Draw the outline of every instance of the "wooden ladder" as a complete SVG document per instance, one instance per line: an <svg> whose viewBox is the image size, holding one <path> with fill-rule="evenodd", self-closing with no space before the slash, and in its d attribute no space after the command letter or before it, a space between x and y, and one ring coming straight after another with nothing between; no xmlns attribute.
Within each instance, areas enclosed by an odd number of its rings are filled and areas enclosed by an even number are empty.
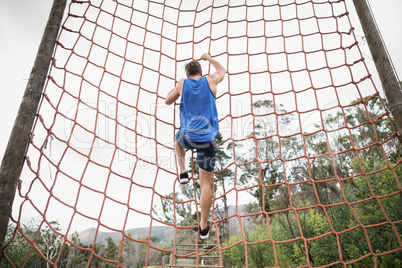
<svg viewBox="0 0 402 268"><path fill-rule="evenodd" d="M198 260L199 260L197 265L197 255L192 255L185 257L179 257L176 255L186 255L193 252L196 252L196 244L176 244L174 252L176 257L174 259L173 267L191 267L208 268L219 267L219 255L217 255L215 251L212 252L207 255L199 256ZM203 253L216 246L216 244L198 244L198 253ZM171 253L170 258L166 258L163 263L163 267L172 267L172 259L173 257Z"/></svg>

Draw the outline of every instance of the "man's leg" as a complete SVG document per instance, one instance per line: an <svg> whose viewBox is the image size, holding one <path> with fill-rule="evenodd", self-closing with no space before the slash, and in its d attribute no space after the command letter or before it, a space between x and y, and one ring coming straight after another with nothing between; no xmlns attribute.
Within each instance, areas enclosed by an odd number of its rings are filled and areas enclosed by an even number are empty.
<svg viewBox="0 0 402 268"><path fill-rule="evenodd" d="M185 163L185 149L178 143L180 142L175 141L175 151L178 159L178 163L180 171L180 173L182 173L186 172Z"/></svg>
<svg viewBox="0 0 402 268"><path fill-rule="evenodd" d="M199 179L201 190L200 202L201 208L201 215L200 226L202 230L206 228L207 226L207 222L209 215L212 199L211 183L212 173L211 171L207 171L200 168L199 171Z"/></svg>

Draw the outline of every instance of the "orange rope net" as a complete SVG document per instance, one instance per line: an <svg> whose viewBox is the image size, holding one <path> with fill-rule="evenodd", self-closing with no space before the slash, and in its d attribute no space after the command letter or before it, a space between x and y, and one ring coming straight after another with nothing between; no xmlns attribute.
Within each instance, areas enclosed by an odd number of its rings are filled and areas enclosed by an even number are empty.
<svg viewBox="0 0 402 268"><path fill-rule="evenodd" d="M72 0L60 32L16 196L9 235L2 255L1 264L17 267L40 261L56 267L70 267L81 253L86 267L101 262L112 267L137 267L131 256L142 253L142 266L163 265L151 259L158 254L166 267L180 267L180 259L191 259L193 267L207 267L205 256L217 256L210 267L255 266L258 258L267 258L264 266L337 267L369 263L376 266L390 258L401 259L402 240L400 143L386 107L374 84L350 20L347 1L323 0L210 1L138 0ZM184 207L191 214L198 215L199 208L196 177L187 189L178 184L173 142L179 123L178 106L166 107L163 99L180 78L184 77L183 65L207 52L225 66L228 74L218 88L217 106L220 117L221 140L218 148L226 155L217 163L211 220L213 230L208 246L198 241L195 222L182 217ZM115 253L108 256L109 245L100 250L98 242L106 232L117 234ZM152 239L161 226L173 230L170 245L164 245ZM81 242L74 232L94 227L89 245ZM26 243L22 258L10 253L20 240ZM137 227L147 228L142 238L126 230ZM25 227L30 217L36 220L35 228L29 234ZM177 250L185 242L193 244L187 252ZM206 62L201 62L205 74L213 70ZM223 202L232 207L222 217ZM387 242L377 238L380 233L387 233ZM233 256L242 259L236 264ZM50 245L58 245L53 252ZM197 177L196 169L191 176Z"/></svg>

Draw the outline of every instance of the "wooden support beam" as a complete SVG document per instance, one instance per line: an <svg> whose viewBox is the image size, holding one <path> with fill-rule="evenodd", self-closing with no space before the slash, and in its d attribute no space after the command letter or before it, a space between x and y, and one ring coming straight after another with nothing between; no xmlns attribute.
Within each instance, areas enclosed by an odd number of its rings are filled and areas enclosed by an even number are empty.
<svg viewBox="0 0 402 268"><path fill-rule="evenodd" d="M394 118L399 134L402 134L402 93L400 85L388 55L370 9L366 0L353 0L358 17L360 21L371 53L388 102L390 111Z"/></svg>
<svg viewBox="0 0 402 268"><path fill-rule="evenodd" d="M4 241L7 231L8 223L10 218L15 194L19 179L25 159L26 148L29 143L32 127L36 117L37 111L53 54L54 48L61 24L66 4L66 0L54 0L36 57L19 109L2 161L0 171L0 256L3 252Z"/></svg>

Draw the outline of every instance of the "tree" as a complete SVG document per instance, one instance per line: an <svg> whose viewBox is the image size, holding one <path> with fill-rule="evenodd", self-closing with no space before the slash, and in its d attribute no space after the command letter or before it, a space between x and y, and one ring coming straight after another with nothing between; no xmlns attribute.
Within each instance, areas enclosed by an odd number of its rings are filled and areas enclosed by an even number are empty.
<svg viewBox="0 0 402 268"><path fill-rule="evenodd" d="M402 152L399 138L395 138L395 131L391 124L391 120L386 115L384 107L384 101L375 96L354 101L344 111L327 117L324 123L327 129L335 129L336 135L332 135L331 150L337 153L336 158L328 157L317 162L312 162L311 173L314 181L320 178L346 178L340 182L334 180L324 183L315 183L320 202L326 204L334 204L346 201L351 202L365 201L352 206L336 206L325 209L331 224L335 230L342 231L354 228L359 224L352 211L356 214L358 220L365 226L380 224L367 230L371 241L367 240L362 228L353 229L339 236L342 256L345 261L355 260L370 252L368 242L376 253L387 252L399 247L396 241L397 235L390 225L384 224L386 216L395 221L401 220L402 214L401 199L397 182L402 176L401 167L398 163ZM309 249L316 264L323 264L336 259L337 246L328 249L329 242L321 239L308 243ZM326 145L313 138L306 145L315 155L324 154ZM327 221L323 213L317 213L316 226L312 231L318 234L324 232L320 224ZM383 258L384 263L393 266L402 259L400 253L393 253L394 262L389 262L390 258ZM366 258L360 262L360 265L373 266L373 258ZM395 193L391 197L376 199L382 196ZM303 229L311 225L302 223ZM346 200L341 196L341 190L345 194ZM318 248L326 248L325 252L321 252ZM397 232L402 233L400 226ZM306 218L308 223L311 215ZM359 150L349 150L355 147ZM308 236L308 231L303 233ZM380 206L384 207L384 213Z"/></svg>
<svg viewBox="0 0 402 268"><path fill-rule="evenodd" d="M81 243L77 230L71 235L71 240L72 244L66 244L64 247L62 254L62 261L64 258L65 264L66 262L65 267L77 267L77 268L86 266L86 262L82 261L85 259L85 252L83 252L79 249L76 247L84 247L86 246Z"/></svg>
<svg viewBox="0 0 402 268"><path fill-rule="evenodd" d="M175 197L173 200L173 193L168 194L166 197L160 197L161 202L161 206L154 205L153 212L160 220L171 224L175 223L175 216L176 218L176 222L180 223L186 218L191 215L193 215L195 210L190 202L185 202L182 196L187 198L192 196L190 189L187 184L182 187L182 195L175 193ZM176 211L176 214L173 212Z"/></svg>
<svg viewBox="0 0 402 268"><path fill-rule="evenodd" d="M119 248L114 242L113 240L110 236L105 239L107 244L106 245L106 246L103 257L108 260L114 261L117 260L119 253ZM105 264L105 268L115 267L116 266L115 264L107 263Z"/></svg>
<svg viewBox="0 0 402 268"><path fill-rule="evenodd" d="M276 123L267 119L256 120L255 129L249 136L255 142L238 157L244 165L240 185L254 188L250 193L255 197L259 211L271 212L268 219L274 241L292 241L276 247L277 256L283 254L278 260L280 266L305 266L308 258L311 265L317 266L328 265L341 259L350 262L370 253L369 243L375 253L389 252L399 248L398 237L402 231L402 226L387 224L387 219L394 223L402 220L402 205L399 186L401 182L402 168L400 161L402 154L401 143L384 108L384 101L375 95L353 102L343 109L343 113L331 114L325 118L322 125L317 125L317 131L303 134L303 144L295 136L278 139L271 129L276 130ZM244 256L245 246L241 242L224 253L235 261L231 265L242 266L245 262ZM386 267L394 267L401 263L402 255L400 251L378 258L377 264ZM272 113L273 105L269 100L253 104L254 108L265 109L262 113L267 117ZM352 265L353 267L364 266L370 267L374 265L374 258L368 257ZM243 228L244 236L248 243L255 234ZM225 246L233 245L242 238L232 236ZM247 252L249 256L259 252L257 248L247 247ZM290 210L287 208L306 208L317 204L330 205L298 210ZM256 206L249 203L250 212L257 213ZM264 265L274 265L267 260L260 259ZM286 117L285 121L292 125L292 117ZM312 238L305 242L300 239L302 231L304 238ZM288 260L287 264L282 263L284 258ZM279 113L287 115L285 110ZM280 185L286 179L287 184Z"/></svg>
<svg viewBox="0 0 402 268"><path fill-rule="evenodd" d="M127 235L129 236L124 238L123 242L122 263L125 267L143 267L145 264L146 257L147 251L148 246L147 243L136 242L132 237L132 236L131 232ZM138 240L146 241L145 237Z"/></svg>
<svg viewBox="0 0 402 268"><path fill-rule="evenodd" d="M227 247L229 248L223 251L223 255L229 263L229 267L246 267L246 260L245 251L247 246L247 261L248 267L294 267L295 265L290 262L290 256L292 256L291 248L287 250L282 250L278 245L276 249L277 265L274 257L273 246L270 241L262 242L269 237L268 229L264 223L260 223L251 232L245 232L245 241L251 244L246 245L242 242L242 235L232 235L229 240L223 243L223 247ZM281 232L278 224L272 224L272 232L280 236ZM289 255L283 254L288 251ZM256 242L252 244L249 242ZM279 241L282 238L278 238Z"/></svg>
<svg viewBox="0 0 402 268"><path fill-rule="evenodd" d="M29 222L25 224L15 226L12 224L9 225L7 231L5 249L4 247L5 255L10 259L14 266L20 267L24 266L29 267L46 267L46 261L42 258L37 250L33 246L35 243L39 248L41 242L39 226L34 218L31 218ZM3 257L0 264L7 263L7 261ZM35 237L37 239L35 242Z"/></svg>
<svg viewBox="0 0 402 268"><path fill-rule="evenodd" d="M228 199L226 193L227 188L234 184L234 173L229 166L229 161L233 158L230 154L231 149L233 145L230 141L226 147L227 148L222 148L221 146L217 146L215 171L214 174L214 183L213 187L214 191L214 197L221 196L221 198L217 199L215 203L215 215L217 219L227 219L229 215L229 210ZM229 220L224 220L221 225L222 227L220 231L221 238L222 242L227 241L230 235ZM216 141L218 145L223 142L222 135L218 134Z"/></svg>
<svg viewBox="0 0 402 268"><path fill-rule="evenodd" d="M283 164L282 159L290 157L292 152L300 149L294 141L292 137L280 141L277 137L277 126L280 125L283 131L291 125L292 116L287 114L282 106L276 107L275 110L284 115L279 117L273 114L274 110L274 103L268 100L253 102L253 111L256 116L254 129L249 135L251 143L250 148L245 148L244 153L235 156L241 164L243 173L240 177L239 185L245 187L251 187L250 194L255 197L259 205L260 211L265 212L269 212L273 211L272 204L274 197L278 194L279 184L284 181ZM283 150L280 149L280 144L287 147ZM282 157L279 155L282 150ZM263 213L262 218L266 217Z"/></svg>
<svg viewBox="0 0 402 268"><path fill-rule="evenodd" d="M34 236L35 231L34 226L28 225L23 225L20 230L13 224L9 224L7 230L6 238L5 241L4 256L11 260L14 266L21 267L24 262L30 248L30 243L20 234L23 233L28 237L32 239ZM5 257L2 257L0 260L1 267L8 267L8 262ZM32 255L27 261L27 263L33 263L32 259L37 259Z"/></svg>
<svg viewBox="0 0 402 268"><path fill-rule="evenodd" d="M59 228L59 223L55 221L48 222L52 228L51 228L46 223L45 227L40 230L40 235L37 241L38 248L39 248L49 261L54 261L55 257L58 255L63 239L63 238L55 232L60 231L61 231L60 226ZM50 268L50 263L48 262L47 261L46 267Z"/></svg>

